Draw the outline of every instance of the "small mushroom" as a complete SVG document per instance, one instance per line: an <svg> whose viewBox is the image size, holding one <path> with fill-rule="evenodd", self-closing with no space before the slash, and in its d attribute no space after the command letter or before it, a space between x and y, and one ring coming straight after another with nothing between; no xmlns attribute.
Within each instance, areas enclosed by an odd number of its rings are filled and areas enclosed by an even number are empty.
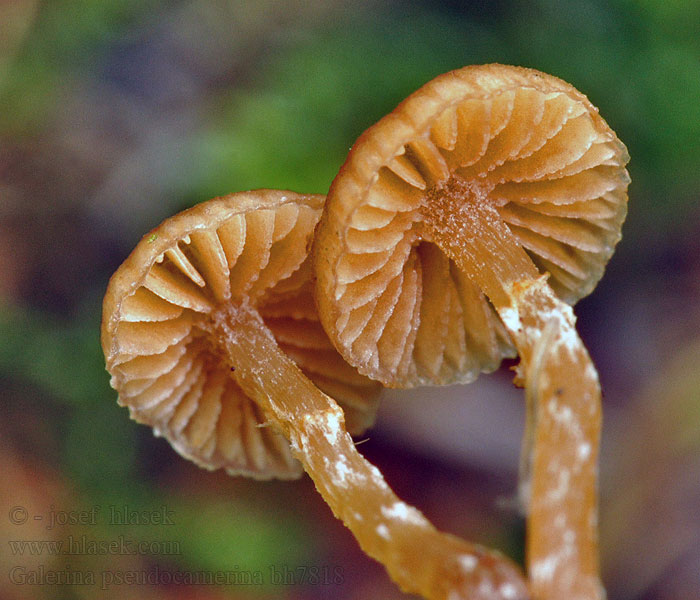
<svg viewBox="0 0 700 600"><path fill-rule="evenodd" d="M165 436L180 453L203 466L256 477L295 477L303 466L332 510L351 530L364 550L384 564L393 578L408 591L435 590L434 598L447 598L452 591L481 586L480 600L494 598L487 592L502 588L514 598L525 598L526 586L517 568L495 553L437 531L420 512L400 501L386 483L380 472L360 455L346 429L344 412L323 390L338 398L345 410L350 430L361 431L373 420L378 385L359 374L340 358L318 322L311 288L312 270L307 255L324 200L322 196L263 190L214 199L172 217L144 237L111 279L103 306L102 344L113 387L119 391L119 402L130 409L132 417ZM433 564L444 564L447 575L437 579Z"/></svg>
<svg viewBox="0 0 700 600"><path fill-rule="evenodd" d="M301 196L271 191L234 195L204 203L171 218L145 236L112 278L103 303L102 344L113 386L119 393L119 403L129 407L132 418L153 428L157 435L163 435L179 453L204 467L259 478L297 478L303 470L284 439L275 428L266 427L267 418L260 406L249 398L237 382L239 364L227 360L227 345L234 335L227 333L236 319L246 318L260 329L258 336L272 335L280 349L293 360L316 385L340 400L351 432L360 433L373 422L379 385L359 375L339 357L319 324L313 300L307 248L323 204L324 196Z"/></svg>
<svg viewBox="0 0 700 600"><path fill-rule="evenodd" d="M522 467L525 477L520 489L528 512L527 562L533 597L592 599L604 596L598 574L597 529L597 463L601 418L598 375L576 331L570 304L592 291L615 247L626 212L628 152L586 97L562 80L533 70L499 65L467 67L441 75L415 92L358 139L332 185L316 239L317 300L323 325L341 354L362 373L393 387L471 382L480 372L495 370L505 356L521 355L516 383L525 384L528 410Z"/></svg>

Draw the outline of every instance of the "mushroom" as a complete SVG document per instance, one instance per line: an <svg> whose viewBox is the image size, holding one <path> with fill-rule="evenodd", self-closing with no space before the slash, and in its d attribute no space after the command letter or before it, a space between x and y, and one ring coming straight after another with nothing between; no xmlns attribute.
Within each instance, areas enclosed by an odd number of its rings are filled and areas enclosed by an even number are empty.
<svg viewBox="0 0 700 600"><path fill-rule="evenodd" d="M418 90L358 139L331 187L315 243L316 298L323 326L344 358L362 373L392 387L471 382L480 372L495 370L503 358L520 354L516 383L525 384L528 408L522 465L521 496L528 512L526 559L533 598L603 598L598 572L597 531L597 462L601 421L600 391L597 373L575 329L575 320L570 304L592 291L616 245L626 212L628 152L586 97L566 82L534 70L493 64L467 67L441 75Z"/></svg>
<svg viewBox="0 0 700 600"><path fill-rule="evenodd" d="M289 478L300 474L300 462L335 515L348 526L366 552L384 564L391 575L404 589L443 599L467 589L483 589L474 598L489 600L499 588L515 598L526 598L526 586L518 568L496 553L437 531L420 512L397 499L379 471L359 454L346 428L343 410L322 389L340 400L347 416L349 430L360 431L372 421L378 385L357 373L339 357L318 322L311 287L313 273L307 255L324 200L323 196L261 190L214 199L178 214L147 234L110 280L103 307L102 342L112 386L119 391L119 402L129 407L132 417L165 436L181 454L208 468L222 467L232 474Z"/></svg>

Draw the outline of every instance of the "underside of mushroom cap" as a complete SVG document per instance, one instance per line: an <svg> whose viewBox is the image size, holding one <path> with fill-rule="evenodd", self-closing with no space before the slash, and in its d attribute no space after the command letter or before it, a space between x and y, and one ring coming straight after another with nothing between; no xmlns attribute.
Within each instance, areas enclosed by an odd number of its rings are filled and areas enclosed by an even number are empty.
<svg viewBox="0 0 700 600"><path fill-rule="evenodd" d="M549 283L562 300L573 303L593 290L618 242L627 202L627 150L584 95L560 79L529 69L499 65L468 67L439 76L417 91L359 138L331 187L316 241L317 300L324 326L342 355L363 373L393 387L468 382L482 372L496 369L504 357L515 355L508 335L489 300L436 245L423 221L427 209L451 213L438 203L451 203L457 219L460 201L484 202L492 206L541 272L550 273Z"/></svg>
<svg viewBox="0 0 700 600"><path fill-rule="evenodd" d="M334 349L319 322L314 303L308 251L325 197L261 189L210 200L172 217L144 237L110 281L103 305L102 344L112 385L119 393L119 403L129 407L132 418L153 427L155 434L165 436L179 453L204 467L259 478L292 478L301 475L301 466L293 457L288 443L274 428L265 426L265 416L255 402L246 396L233 378L213 325L218 313L239 305L252 306L258 311L280 346L316 385L339 401L345 410L348 430L358 434L374 420L378 387L346 364Z"/></svg>

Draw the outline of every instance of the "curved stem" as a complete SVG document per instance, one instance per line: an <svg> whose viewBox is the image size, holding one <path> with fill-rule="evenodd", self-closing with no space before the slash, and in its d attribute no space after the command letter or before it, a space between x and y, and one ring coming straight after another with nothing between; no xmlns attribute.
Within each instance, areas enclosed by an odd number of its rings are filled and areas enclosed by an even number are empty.
<svg viewBox="0 0 700 600"><path fill-rule="evenodd" d="M526 585L517 567L498 553L436 530L419 511L401 501L388 486L380 472L357 452L352 439L345 429L342 411L334 401L319 390L278 347L273 337L255 310L244 305L216 315L215 325L234 368L234 376L243 390L260 404L270 422L278 428L291 443L293 451L315 483L317 489L334 513L352 532L365 552L383 564L394 581L405 591L433 599L508 600L529 598Z"/></svg>
<svg viewBox="0 0 700 600"><path fill-rule="evenodd" d="M600 390L596 371L575 329L575 319L570 307L558 299L498 214L478 190L466 190L454 185L436 191L442 196L423 208L425 237L434 241L490 299L510 334L521 358L517 383L525 383L528 406L523 458L520 467L531 478L520 485L529 497L526 557L531 592L536 600L600 600L605 596L599 579L597 527L597 463L601 424Z"/></svg>

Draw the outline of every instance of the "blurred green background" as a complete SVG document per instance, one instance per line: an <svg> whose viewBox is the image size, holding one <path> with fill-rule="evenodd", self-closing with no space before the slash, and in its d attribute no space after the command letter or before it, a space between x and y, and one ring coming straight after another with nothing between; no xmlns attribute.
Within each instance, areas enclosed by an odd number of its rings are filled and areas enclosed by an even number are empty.
<svg viewBox="0 0 700 600"><path fill-rule="evenodd" d="M630 150L630 206L623 239L598 290L578 304L579 329L601 373L606 414L602 467L601 541L605 582L612 600L687 600L700 594L700 14L698 0L556 0L475 2L327 1L0 0L0 390L3 414L0 424L0 598L108 598L297 599L404 598L325 506L309 481L258 483L198 470L117 407L98 343L101 300L109 277L144 233L181 208L229 192L266 186L325 193L354 138L416 88L442 72L472 63L499 62L533 67L564 78L588 95ZM419 507L439 528L497 547L521 561L523 525L513 509L523 400L506 369L465 388L388 394L375 429L360 450L378 466L401 497ZM241 572L237 585L176 586L163 577L129 586L102 578L129 574L218 571ZM147 543L139 554L56 553L48 546L17 546L16 541L117 540L121 537ZM171 524L110 524L108 511L124 508L150 514L165 511ZM41 570L95 577L95 584L66 585L30 577ZM263 579L246 586L247 573Z"/></svg>

